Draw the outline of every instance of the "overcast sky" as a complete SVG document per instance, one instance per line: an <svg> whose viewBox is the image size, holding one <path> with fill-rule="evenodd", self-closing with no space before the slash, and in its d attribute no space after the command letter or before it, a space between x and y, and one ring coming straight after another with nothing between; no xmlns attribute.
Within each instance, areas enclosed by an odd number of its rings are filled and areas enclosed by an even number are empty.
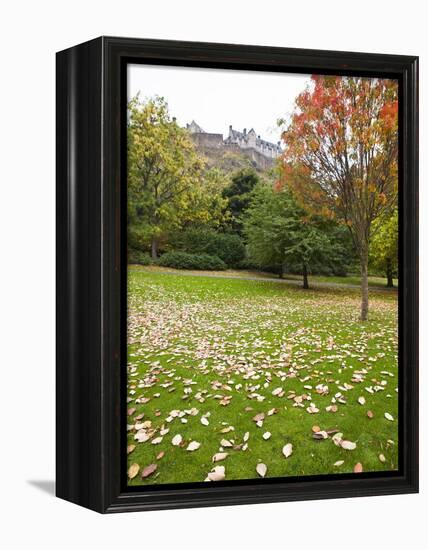
<svg viewBox="0 0 428 550"><path fill-rule="evenodd" d="M305 88L311 76L303 75L227 70L153 66L147 65L128 65L128 98L134 97L138 91L142 98L151 97L155 95L163 96L168 102L171 116L175 116L179 124L183 126L194 119L205 131L227 135L230 123L237 130L254 128L257 134L268 141L275 142L280 141L280 131L276 123L277 119L291 113L293 109L295 97Z"/></svg>

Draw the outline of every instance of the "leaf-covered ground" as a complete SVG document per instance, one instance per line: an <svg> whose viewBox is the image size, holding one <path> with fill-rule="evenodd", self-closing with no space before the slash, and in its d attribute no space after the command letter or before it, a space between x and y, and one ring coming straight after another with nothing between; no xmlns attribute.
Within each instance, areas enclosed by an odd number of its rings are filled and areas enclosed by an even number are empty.
<svg viewBox="0 0 428 550"><path fill-rule="evenodd" d="M358 320L359 294L357 289L322 288L306 291L295 286L263 281L170 275L130 270L129 275L128 389L128 449L129 485L139 485L292 476L365 471L393 470L398 468L397 369L397 297L395 292L371 292L370 322L362 323Z"/></svg>

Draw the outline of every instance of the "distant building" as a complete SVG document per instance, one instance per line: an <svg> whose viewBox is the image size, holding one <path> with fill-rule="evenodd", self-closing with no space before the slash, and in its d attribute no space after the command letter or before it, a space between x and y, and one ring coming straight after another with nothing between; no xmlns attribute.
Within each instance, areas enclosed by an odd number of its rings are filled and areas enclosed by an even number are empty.
<svg viewBox="0 0 428 550"><path fill-rule="evenodd" d="M229 126L229 133L226 139L223 139L223 134L211 133L204 131L194 120L191 123L186 125L187 130L191 133L192 137L197 144L202 147L215 148L238 148L246 151L249 153L254 152L256 153L250 156L257 158L260 155L269 160L269 164L282 153L279 141L275 144L262 139L256 133L252 127L249 132L244 128L243 132L238 131L233 129L232 125Z"/></svg>
<svg viewBox="0 0 428 550"><path fill-rule="evenodd" d="M205 131L193 120L191 123L186 125L187 130L191 133L193 139L197 145L201 147L216 148L222 148L224 144L223 139L223 134L209 133Z"/></svg>
<svg viewBox="0 0 428 550"><path fill-rule="evenodd" d="M225 141L226 144L236 144L242 149L246 149L251 148L257 151L266 157L274 159L280 155L282 151L280 145L280 141L276 144L266 141L260 138L260 134L258 136L253 128L247 132L245 127L242 132L233 129L231 124L229 127L229 134Z"/></svg>

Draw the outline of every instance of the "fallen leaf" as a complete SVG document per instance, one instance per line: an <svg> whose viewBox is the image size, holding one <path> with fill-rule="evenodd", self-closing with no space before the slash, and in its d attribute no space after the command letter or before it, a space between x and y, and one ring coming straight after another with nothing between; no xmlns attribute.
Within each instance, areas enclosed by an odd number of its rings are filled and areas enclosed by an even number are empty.
<svg viewBox="0 0 428 550"><path fill-rule="evenodd" d="M328 439L328 433L325 431L320 430L320 431L313 433L312 437L314 438L312 439L321 440Z"/></svg>
<svg viewBox="0 0 428 550"><path fill-rule="evenodd" d="M357 446L355 442L353 442L346 440L342 440L340 444L341 447L346 450L354 450L356 447Z"/></svg>
<svg viewBox="0 0 428 550"><path fill-rule="evenodd" d="M202 424L206 426L210 425L209 424L209 422L207 418L205 417L201 417L200 421L201 423Z"/></svg>
<svg viewBox="0 0 428 550"><path fill-rule="evenodd" d="M224 452L221 452L214 454L212 458L212 461L215 462L221 461L225 459L229 454L230 453Z"/></svg>
<svg viewBox="0 0 428 550"><path fill-rule="evenodd" d="M154 445L160 444L162 442L163 438L162 436L155 438L150 442Z"/></svg>
<svg viewBox="0 0 428 550"><path fill-rule="evenodd" d="M244 434L243 441L246 442L247 442L249 438L250 434L251 433L247 432Z"/></svg>
<svg viewBox="0 0 428 550"><path fill-rule="evenodd" d="M359 473L363 472L363 467L361 463L357 463L354 467L354 473Z"/></svg>
<svg viewBox="0 0 428 550"><path fill-rule="evenodd" d="M227 433L231 431L234 431L234 427L232 426L228 426L220 430L220 433Z"/></svg>
<svg viewBox="0 0 428 550"><path fill-rule="evenodd" d="M231 447L234 445L229 441L230 440L222 439L220 443L221 446L224 447Z"/></svg>
<svg viewBox="0 0 428 550"><path fill-rule="evenodd" d="M333 434L332 440L336 446L340 446L341 445L343 433L342 433L339 432L334 435Z"/></svg>
<svg viewBox="0 0 428 550"><path fill-rule="evenodd" d="M153 474L156 470L157 469L157 465L155 464L150 464L150 465L144 468L142 472L141 476L143 479L148 477Z"/></svg>
<svg viewBox="0 0 428 550"><path fill-rule="evenodd" d="M312 431L312 432L316 433L320 431L321 430L319 426L315 425L311 427Z"/></svg>
<svg viewBox="0 0 428 550"><path fill-rule="evenodd" d="M263 478L264 478L267 472L267 466L263 463L259 463L258 465L257 463L256 469L257 473Z"/></svg>
<svg viewBox="0 0 428 550"><path fill-rule="evenodd" d="M334 465L336 467L338 467L344 464L344 460L339 460L335 462Z"/></svg>
<svg viewBox="0 0 428 550"><path fill-rule="evenodd" d="M394 417L391 414L386 412L387 413L384 413L385 418L390 421L394 421Z"/></svg>
<svg viewBox="0 0 428 550"><path fill-rule="evenodd" d="M358 403L361 405L364 405L366 402L365 398L362 396L361 395L358 399Z"/></svg>
<svg viewBox="0 0 428 550"><path fill-rule="evenodd" d="M131 479L135 478L138 473L140 468L138 464L136 463L135 463L131 465L128 470L128 478Z"/></svg>
<svg viewBox="0 0 428 550"><path fill-rule="evenodd" d="M268 440L271 436L271 433L269 432L265 432L262 437L263 437L264 440Z"/></svg>
<svg viewBox="0 0 428 550"><path fill-rule="evenodd" d="M186 449L188 451L193 451L198 450L201 444L200 443L196 441L191 441L193 442L190 442Z"/></svg>
<svg viewBox="0 0 428 550"><path fill-rule="evenodd" d="M212 481L221 481L225 479L225 467L223 466L216 466L212 471L208 473L207 480Z"/></svg>
<svg viewBox="0 0 428 550"><path fill-rule="evenodd" d="M183 439L181 435L179 433L172 438L172 445L177 446L178 446L182 443Z"/></svg>
<svg viewBox="0 0 428 550"><path fill-rule="evenodd" d="M383 463L385 463L386 459L384 455L383 454L379 454L379 460Z"/></svg>
<svg viewBox="0 0 428 550"><path fill-rule="evenodd" d="M142 432L137 432L134 437L134 439L141 443L145 442L149 440L151 436L152 435L144 431L140 431Z"/></svg>
<svg viewBox="0 0 428 550"><path fill-rule="evenodd" d="M367 413L367 417L371 419L372 418L374 417L374 413L370 410L368 410Z"/></svg>
<svg viewBox="0 0 428 550"><path fill-rule="evenodd" d="M164 450L163 452L162 450L156 457L157 461L158 460L162 459L165 454Z"/></svg>
<svg viewBox="0 0 428 550"><path fill-rule="evenodd" d="M135 450L136 446L137 445L131 444L127 446L127 454L129 454L133 452Z"/></svg>
<svg viewBox="0 0 428 550"><path fill-rule="evenodd" d="M287 458L292 455L293 450L293 446L291 443L287 443L282 449L282 452L286 459Z"/></svg>

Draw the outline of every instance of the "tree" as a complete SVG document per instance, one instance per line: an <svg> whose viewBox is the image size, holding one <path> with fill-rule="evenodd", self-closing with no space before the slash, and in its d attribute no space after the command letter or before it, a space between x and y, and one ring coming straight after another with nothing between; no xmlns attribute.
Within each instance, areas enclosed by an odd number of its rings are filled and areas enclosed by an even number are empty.
<svg viewBox="0 0 428 550"><path fill-rule="evenodd" d="M128 208L129 232L132 240L146 239L150 241L151 254L154 259L158 256L159 239L167 232L179 227L187 220L195 218L204 220L210 214L202 211L206 207L205 195L202 188L202 172L204 165L202 158L196 152L194 144L185 129L179 127L175 120L170 118L167 104L163 98L155 97L143 103L136 97L129 103L128 130Z"/></svg>
<svg viewBox="0 0 428 550"><path fill-rule="evenodd" d="M247 240L249 258L263 267L279 266L281 278L285 270L298 271L303 275L303 288L309 288L308 275L313 262L329 256L333 251L332 245L326 234L317 227L317 223L312 220L296 202L290 192L286 188L278 192L266 185L259 185L252 194L250 204L243 219L244 233Z"/></svg>
<svg viewBox="0 0 428 550"><path fill-rule="evenodd" d="M361 320L368 319L368 268L369 246L373 221L383 216L395 206L397 197L397 183L398 119L397 82L393 80L370 78L324 76L313 76L311 85L297 97L295 110L283 133L284 149L281 166L282 171L281 182L290 186L298 199L311 211L335 217L343 222L349 227L360 262L361 276Z"/></svg>
<svg viewBox="0 0 428 550"><path fill-rule="evenodd" d="M228 202L228 210L230 214L230 224L232 231L241 234L242 232L242 215L248 207L250 202L250 193L259 182L260 180L256 172L252 169L241 169L232 176L230 184L224 189L222 195Z"/></svg>
<svg viewBox="0 0 428 550"><path fill-rule="evenodd" d="M378 219L374 224L373 236L370 245L370 261L371 265L385 274L387 279L387 287L393 287L393 275L397 272L398 264L398 210L396 208L387 219Z"/></svg>

